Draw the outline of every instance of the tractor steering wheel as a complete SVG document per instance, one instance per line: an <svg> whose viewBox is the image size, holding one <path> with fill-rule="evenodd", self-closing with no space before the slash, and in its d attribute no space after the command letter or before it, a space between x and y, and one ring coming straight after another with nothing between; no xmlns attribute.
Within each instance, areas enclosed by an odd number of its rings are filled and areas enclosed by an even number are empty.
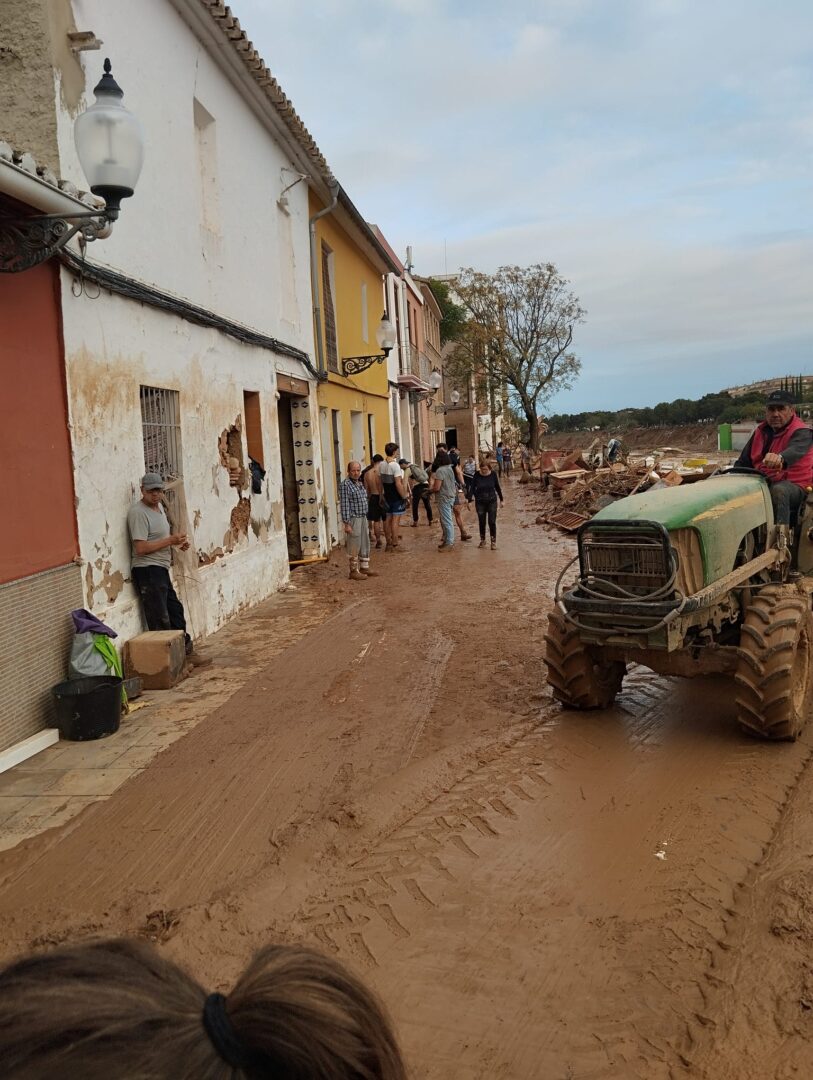
<svg viewBox="0 0 813 1080"><path fill-rule="evenodd" d="M755 468L743 466L732 466L731 468L723 470L722 469L719 475L728 475L732 474L739 475L749 475L759 477L767 482L768 479L765 474Z"/></svg>

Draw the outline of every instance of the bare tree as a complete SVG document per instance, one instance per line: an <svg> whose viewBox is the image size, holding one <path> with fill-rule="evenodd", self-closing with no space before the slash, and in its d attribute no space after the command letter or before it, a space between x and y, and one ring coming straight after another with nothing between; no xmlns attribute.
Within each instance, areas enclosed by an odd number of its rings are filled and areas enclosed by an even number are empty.
<svg viewBox="0 0 813 1080"><path fill-rule="evenodd" d="M486 376L489 383L505 383L526 417L531 447L538 449L540 426L539 409L555 391L570 387L581 370L581 362L571 350L575 325L584 320L585 312L567 281L551 263L528 266L501 266L493 275L462 267L453 284L454 296L466 310L469 317L457 348L450 360L458 374L472 373L479 378Z"/></svg>

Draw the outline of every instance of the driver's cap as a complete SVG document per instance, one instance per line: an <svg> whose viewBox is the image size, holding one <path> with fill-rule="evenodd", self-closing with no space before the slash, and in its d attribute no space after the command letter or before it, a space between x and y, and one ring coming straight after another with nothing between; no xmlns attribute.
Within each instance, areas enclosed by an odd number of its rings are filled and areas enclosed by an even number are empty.
<svg viewBox="0 0 813 1080"><path fill-rule="evenodd" d="M769 394L766 400L766 405L794 405L794 397L788 391L780 389L776 389Z"/></svg>

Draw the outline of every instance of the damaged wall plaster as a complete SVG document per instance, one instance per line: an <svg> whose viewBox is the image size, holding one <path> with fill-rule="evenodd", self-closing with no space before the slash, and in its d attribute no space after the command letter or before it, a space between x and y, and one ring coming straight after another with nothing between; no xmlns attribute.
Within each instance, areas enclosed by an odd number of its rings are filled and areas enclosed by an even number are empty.
<svg viewBox="0 0 813 1080"><path fill-rule="evenodd" d="M83 97L85 78L79 58L70 48L67 33L76 29L70 0L3 0L0 4L0 137L16 149L32 153L39 165L50 167L57 175L61 174L57 134L56 90L55 75L61 90L63 108L75 114ZM82 187L82 176L70 177Z"/></svg>
<svg viewBox="0 0 813 1080"><path fill-rule="evenodd" d="M243 490L248 486L248 472L244 464L242 429L242 416L238 415L233 425L222 431L218 441L218 448L221 464L228 472L230 486Z"/></svg>

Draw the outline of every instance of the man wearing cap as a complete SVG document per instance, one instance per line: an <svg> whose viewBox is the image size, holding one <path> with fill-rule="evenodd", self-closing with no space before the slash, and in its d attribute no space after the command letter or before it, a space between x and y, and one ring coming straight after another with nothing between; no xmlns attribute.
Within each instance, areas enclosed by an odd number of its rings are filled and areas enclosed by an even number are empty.
<svg viewBox="0 0 813 1080"><path fill-rule="evenodd" d="M759 424L735 463L735 467L750 467L764 474L769 482L776 524L789 526L791 513L801 506L806 496L806 489L813 484L813 433L796 414L792 395L785 390L774 390L768 396L766 403L766 419Z"/></svg>
<svg viewBox="0 0 813 1080"><path fill-rule="evenodd" d="M184 552L189 546L186 534L172 533L162 503L164 482L158 473L147 473L141 480L141 498L129 508L127 522L132 548L132 581L141 599L148 630L161 630L178 629L184 632L187 655L193 652L192 640L187 633L184 609L174 590L170 577L171 547L180 547Z"/></svg>

